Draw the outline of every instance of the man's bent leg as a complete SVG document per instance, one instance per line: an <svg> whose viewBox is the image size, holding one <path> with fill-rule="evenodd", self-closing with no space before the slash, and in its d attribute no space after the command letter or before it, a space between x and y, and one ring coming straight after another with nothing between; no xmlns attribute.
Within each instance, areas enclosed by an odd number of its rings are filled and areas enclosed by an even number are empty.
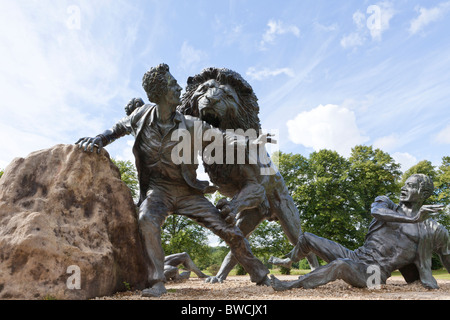
<svg viewBox="0 0 450 320"><path fill-rule="evenodd" d="M367 267L365 264L348 259L336 259L328 264L319 268L312 272L303 276L299 279L300 285L304 288L308 289L317 287L339 279L343 280L347 283L355 287L361 287L359 288L367 287Z"/></svg>
<svg viewBox="0 0 450 320"><path fill-rule="evenodd" d="M348 259L341 259L339 258L324 266L322 266L294 281L289 281L283 282L272 276L272 287L277 291L282 291L302 287L306 289L316 288L317 287L339 279L343 280L350 285L357 287L367 287L367 266L362 263Z"/></svg>
<svg viewBox="0 0 450 320"><path fill-rule="evenodd" d="M229 225L221 216L220 213L209 200L201 195L185 197L178 201L178 209L177 213L183 215L187 216L210 230L215 234L225 241L230 248L232 254L250 276L251 280L259 284L265 284L269 285L270 282L267 276L269 270L265 267L263 263L253 256L248 242L239 228L233 225Z"/></svg>
<svg viewBox="0 0 450 320"><path fill-rule="evenodd" d="M158 297L166 292L164 285L166 279L164 273L164 252L161 243L161 227L165 220L168 214L168 208L162 200L160 196L152 194L141 205L139 213L139 228L145 247L149 264L149 283L151 288L143 290L143 296Z"/></svg>
<svg viewBox="0 0 450 320"><path fill-rule="evenodd" d="M305 232L299 236L298 242L292 251L288 254L288 258L284 259L273 257L269 258L269 262L278 265L289 267L295 262L297 262L306 257L308 254L313 253L328 263L340 258L347 258L355 260L359 260L354 252L335 242L315 235L311 233Z"/></svg>

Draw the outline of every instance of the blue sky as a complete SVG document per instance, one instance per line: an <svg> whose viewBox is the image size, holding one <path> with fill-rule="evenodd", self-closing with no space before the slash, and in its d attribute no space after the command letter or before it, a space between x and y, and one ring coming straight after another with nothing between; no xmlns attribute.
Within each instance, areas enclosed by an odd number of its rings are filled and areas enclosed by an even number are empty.
<svg viewBox="0 0 450 320"><path fill-rule="evenodd" d="M163 62L170 65L172 73L185 88L187 78L210 66L230 68L240 73L253 87L259 99L262 127L267 130L277 130L280 151L307 154L326 147L348 157L352 147L358 144L373 145L389 153L406 169L425 158L438 166L443 156L450 156L450 1L285 1L181 1L143 1L98 0L90 1L0 0L0 151L0 168L4 168L16 157L23 157L36 150L74 142L81 136L94 136L109 128L124 115L124 106L133 97L147 98L141 86L142 75L151 67ZM132 160L131 148L133 140L131 136L120 139L106 148L113 158Z"/></svg>

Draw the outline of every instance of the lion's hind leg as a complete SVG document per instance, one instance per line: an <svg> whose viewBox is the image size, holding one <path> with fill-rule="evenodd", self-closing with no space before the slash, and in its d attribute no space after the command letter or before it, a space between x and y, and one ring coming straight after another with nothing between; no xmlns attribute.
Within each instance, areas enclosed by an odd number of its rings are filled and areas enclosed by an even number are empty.
<svg viewBox="0 0 450 320"><path fill-rule="evenodd" d="M248 237L265 218L265 215L255 208L255 209L246 210L240 213L236 224L241 230L245 237ZM234 257L230 251L227 255L223 261L220 269L216 276L209 282L221 282L225 280L229 273L236 265L237 261Z"/></svg>

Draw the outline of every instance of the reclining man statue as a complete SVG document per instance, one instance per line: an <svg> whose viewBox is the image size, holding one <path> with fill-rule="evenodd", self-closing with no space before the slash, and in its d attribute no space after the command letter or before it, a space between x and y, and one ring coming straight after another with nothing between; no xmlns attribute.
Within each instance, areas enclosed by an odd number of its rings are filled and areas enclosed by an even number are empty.
<svg viewBox="0 0 450 320"><path fill-rule="evenodd" d="M198 166L195 160L197 156L196 147L198 141L202 150L207 147L212 134L216 140L222 138L227 143L234 144L240 141L196 118L183 115L175 110L180 103L181 88L169 71L169 67L165 63L149 70L143 77L143 87L150 101L156 104L142 105L142 101L135 101L138 105L127 109L128 116L116 123L113 128L95 137L84 137L75 142L86 151L93 152L96 145L99 152L102 147L127 134L132 134L135 138L133 149L135 157L140 189L139 214L139 227L145 246L149 262L149 283L151 287L143 290L143 296L159 297L167 292L164 283L166 279L164 275L164 253L161 243L161 227L168 216L173 213L189 217L210 230L225 241L230 247L237 260L250 275L251 280L257 284L270 285L270 281L267 275L270 271L251 252L248 242L238 227L226 221L219 210L203 195L217 190L206 181L197 180L196 170ZM183 142L187 141L190 149L182 149L183 154L182 158L177 151L179 140L172 138L178 134L183 134ZM271 140L263 135L254 140L244 142L259 144ZM174 160L173 154L177 155Z"/></svg>
<svg viewBox="0 0 450 320"><path fill-rule="evenodd" d="M195 264L192 260L187 252L178 253L166 256L164 262L164 275L167 281L173 280L174 281L180 281L189 279L191 271L195 273L199 278L208 278L208 276L201 271ZM182 265L187 271L179 273L178 265Z"/></svg>
<svg viewBox="0 0 450 320"><path fill-rule="evenodd" d="M444 208L440 205L423 205L424 201L432 194L434 188L432 180L423 174L414 174L406 180L405 185L401 188L400 201L398 206L385 196L378 196L372 206L371 213L374 218L371 223L363 246L352 251L332 241L322 238L310 233L305 233L300 236L296 245L285 260L272 257L268 260L274 264L290 267L292 263L304 258L311 251L328 263L301 277L297 280L283 282L272 276L272 286L274 290L281 291L296 288L314 288L338 279L342 279L349 284L356 287L371 287L374 273L378 271L378 285L385 284L393 271L398 269L409 284L419 279L425 288L439 288L431 272L431 257L433 252L437 253L446 269L450 273L450 241L448 231L440 224L429 218Z"/></svg>

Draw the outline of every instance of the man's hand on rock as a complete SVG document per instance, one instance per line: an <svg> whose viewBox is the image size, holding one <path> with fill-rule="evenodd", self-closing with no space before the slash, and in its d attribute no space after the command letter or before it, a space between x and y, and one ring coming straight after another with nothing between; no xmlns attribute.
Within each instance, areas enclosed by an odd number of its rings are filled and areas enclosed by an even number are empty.
<svg viewBox="0 0 450 320"><path fill-rule="evenodd" d="M103 147L103 143L102 138L103 137L99 136L93 138L91 137L84 137L79 139L75 144L79 144L79 148L83 148L84 145L84 151L88 151L88 147L92 153L94 151L94 147L97 147L97 153L101 153L100 152Z"/></svg>

